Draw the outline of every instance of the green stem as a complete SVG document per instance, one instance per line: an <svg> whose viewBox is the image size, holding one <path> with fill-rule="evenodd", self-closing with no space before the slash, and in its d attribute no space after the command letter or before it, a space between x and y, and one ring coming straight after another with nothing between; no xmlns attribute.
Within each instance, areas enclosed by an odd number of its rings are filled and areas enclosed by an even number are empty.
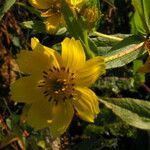
<svg viewBox="0 0 150 150"><path fill-rule="evenodd" d="M107 35L96 31L95 30L94 35L110 40L113 41L118 41L119 42L123 40L122 38L116 37L111 35Z"/></svg>
<svg viewBox="0 0 150 150"><path fill-rule="evenodd" d="M12 115L13 115L9 107L5 98L2 98L5 105L7 109L11 116Z"/></svg>
<svg viewBox="0 0 150 150"><path fill-rule="evenodd" d="M83 41L85 52L88 58L92 58L95 57L95 53L91 50L89 44L87 31L85 30L83 33Z"/></svg>

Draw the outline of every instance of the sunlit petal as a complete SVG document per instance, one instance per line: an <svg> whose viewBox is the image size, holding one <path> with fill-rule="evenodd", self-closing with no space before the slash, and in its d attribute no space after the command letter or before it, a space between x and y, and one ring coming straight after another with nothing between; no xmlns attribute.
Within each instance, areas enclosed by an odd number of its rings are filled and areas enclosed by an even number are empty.
<svg viewBox="0 0 150 150"><path fill-rule="evenodd" d="M71 122L71 121L73 117L74 112L72 104L70 102L66 101L67 102L61 102L56 105L54 103L52 110L52 117L53 115L52 123L50 127L50 129L52 133L53 136L55 137L59 136L65 132Z"/></svg>
<svg viewBox="0 0 150 150"><path fill-rule="evenodd" d="M85 62L85 55L84 50L79 40L75 40L74 38L70 39L69 38L65 38L65 39L62 43L62 55L63 65L67 68L68 68L73 71L75 71L83 66Z"/></svg>
<svg viewBox="0 0 150 150"><path fill-rule="evenodd" d="M50 48L41 44L38 39L34 37L34 38L31 39L31 46L33 51L35 51L43 53L48 57L50 57L49 62L49 64L56 67L57 68L61 67L59 65L62 63L62 59L60 55L57 51Z"/></svg>
<svg viewBox="0 0 150 150"><path fill-rule="evenodd" d="M23 77L17 80L13 83L10 87L12 98L15 101L19 102L32 103L38 101L42 101L44 98L44 96L42 92L38 86L37 88L37 83L38 81L34 80L36 79L31 76L27 76L29 77Z"/></svg>
<svg viewBox="0 0 150 150"><path fill-rule="evenodd" d="M33 51L22 50L18 55L17 60L18 65L19 63L20 70L24 72L29 73L35 76L36 78L41 79L42 75L42 72L49 69L52 65L58 68L59 68L59 65L58 60L59 62L61 58L57 52L45 46L41 45L37 39L32 37L31 46L33 50Z"/></svg>
<svg viewBox="0 0 150 150"><path fill-rule="evenodd" d="M33 6L39 9L48 9L49 8L51 4L51 0L29 0L29 3Z"/></svg>
<svg viewBox="0 0 150 150"><path fill-rule="evenodd" d="M89 0L66 0L70 6L72 6L76 8L81 8L83 5L84 4Z"/></svg>
<svg viewBox="0 0 150 150"><path fill-rule="evenodd" d="M50 125L52 121L51 118L52 120L52 111L51 113L52 108L52 104L45 99L43 99L43 100L39 102L33 103L27 115L27 121L31 126L37 130L43 129L44 128L50 126Z"/></svg>
<svg viewBox="0 0 150 150"><path fill-rule="evenodd" d="M79 86L85 86L89 87L92 84L97 80L99 76L105 73L105 66L103 57L99 56L97 57L95 57L87 61L86 62L84 66L79 70L78 69L76 80L76 84Z"/></svg>
<svg viewBox="0 0 150 150"><path fill-rule="evenodd" d="M77 111L78 116L82 119L89 122L94 122L94 120L96 116L99 112L99 106L98 99L94 92L91 90L87 88L76 87L75 89L79 92L78 97L74 100L73 101L74 106L76 111Z"/></svg>

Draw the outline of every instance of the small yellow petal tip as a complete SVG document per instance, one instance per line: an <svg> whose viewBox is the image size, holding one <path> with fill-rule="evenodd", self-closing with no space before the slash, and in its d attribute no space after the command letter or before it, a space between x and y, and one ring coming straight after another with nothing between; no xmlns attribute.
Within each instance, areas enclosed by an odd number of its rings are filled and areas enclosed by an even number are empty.
<svg viewBox="0 0 150 150"><path fill-rule="evenodd" d="M32 37L34 38L31 38L31 48L34 49L35 49L35 48L39 42L39 41L36 37Z"/></svg>

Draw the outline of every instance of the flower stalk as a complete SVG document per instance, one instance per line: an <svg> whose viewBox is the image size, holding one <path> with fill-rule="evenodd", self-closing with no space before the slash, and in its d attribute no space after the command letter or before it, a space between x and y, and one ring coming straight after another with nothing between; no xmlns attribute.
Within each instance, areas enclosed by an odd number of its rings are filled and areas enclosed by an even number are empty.
<svg viewBox="0 0 150 150"><path fill-rule="evenodd" d="M123 40L123 38L117 37L110 35L105 34L95 31L93 34L95 35L103 38L106 39L113 41L119 42Z"/></svg>

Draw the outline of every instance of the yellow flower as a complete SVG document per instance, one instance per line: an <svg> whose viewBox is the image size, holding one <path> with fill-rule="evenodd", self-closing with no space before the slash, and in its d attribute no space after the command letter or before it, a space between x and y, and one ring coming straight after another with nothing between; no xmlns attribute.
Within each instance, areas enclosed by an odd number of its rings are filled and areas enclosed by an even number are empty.
<svg viewBox="0 0 150 150"><path fill-rule="evenodd" d="M32 51L28 51L22 50L18 57L17 61L22 71L31 74L28 76L26 76L19 79L11 85L11 91L12 99L18 102L24 102L31 105L31 106L27 114L27 122L36 129L38 130L49 126L53 136L57 136L65 132L71 121L75 112L81 119L89 122L93 122L95 117L99 112L99 108L98 99L94 92L87 87L91 86L99 76L105 72L105 66L104 62L103 57L99 56L93 58L86 61L85 53L81 44L78 40L66 38L61 44L62 46L62 51L61 55L54 50L40 44L37 38L32 38L31 43Z"/></svg>
<svg viewBox="0 0 150 150"><path fill-rule="evenodd" d="M46 30L51 33L55 33L59 28L60 26L64 26L65 24L65 23L62 12L61 11L61 0L29 0L29 3L33 6L42 11L41 15L46 18L45 22L44 22L46 26ZM83 4L86 0L66 0L66 1L73 10L73 11L80 9Z"/></svg>

